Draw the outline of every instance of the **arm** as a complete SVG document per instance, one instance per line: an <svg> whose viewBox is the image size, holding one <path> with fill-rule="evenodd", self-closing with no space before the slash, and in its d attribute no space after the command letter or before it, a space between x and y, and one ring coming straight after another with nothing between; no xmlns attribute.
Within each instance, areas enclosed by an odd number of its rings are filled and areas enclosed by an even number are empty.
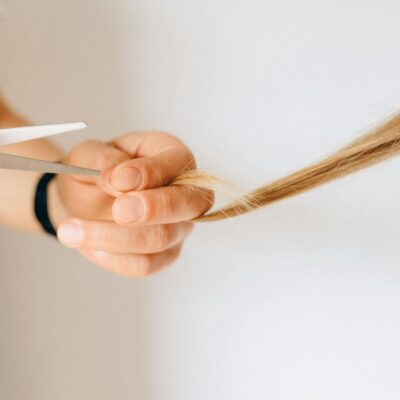
<svg viewBox="0 0 400 400"><path fill-rule="evenodd" d="M12 228L32 232L40 232L41 229L35 218L33 210L33 199L35 187L39 178L39 173L29 173L18 171L4 170L0 170L0 224ZM43 139L5 146L0 146L0 152L13 154L35 158L39 158L51 161L59 160L62 156L62 152L53 144L50 141ZM12 112L0 97L0 128L15 127L29 124L23 118ZM49 189L53 197L55 194L54 187ZM58 215L61 210L52 212ZM54 200L53 204L59 202Z"/></svg>
<svg viewBox="0 0 400 400"><path fill-rule="evenodd" d="M49 186L49 212L51 220L58 230L58 239L66 246L75 249L94 264L112 272L131 277L148 275L158 271L175 260L179 254L184 241L191 230L192 224L187 221L205 213L212 206L213 196L211 192L194 190L184 186L168 186L175 178L188 169L195 168L195 161L191 152L178 138L163 132L136 132L126 134L107 144L97 141L87 141L76 146L65 158L65 163L100 170L102 175L95 179L60 174ZM33 199L36 185L40 174L28 172L0 170L0 224L15 229L33 232L42 232L34 216ZM57 162L63 157L62 152L48 140L36 140L4 147L0 151ZM7 108L4 103L0 103L0 127L7 127L25 125L25 121Z"/></svg>

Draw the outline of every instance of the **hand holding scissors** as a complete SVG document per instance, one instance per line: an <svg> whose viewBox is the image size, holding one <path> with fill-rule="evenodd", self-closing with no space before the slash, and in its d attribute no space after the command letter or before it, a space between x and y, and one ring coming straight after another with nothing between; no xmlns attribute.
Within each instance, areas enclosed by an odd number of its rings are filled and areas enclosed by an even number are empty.
<svg viewBox="0 0 400 400"><path fill-rule="evenodd" d="M59 240L66 246L77 249L80 253L95 264L113 272L129 276L142 276L156 272L172 262L179 255L183 241L191 230L192 224L186 221L204 213L212 206L212 193L199 193L182 186L168 186L170 182L188 168L195 168L195 161L189 149L177 137L161 132L138 132L124 135L107 144L97 141L86 141L77 146L59 163L50 163L46 161L6 154L0 154L0 167L30 171L51 172L59 174L54 182L57 199L48 199L62 204L64 218L56 222ZM0 144L13 143L84 128L82 122L63 125L50 125L39 127L17 128L10 130L0 130Z"/></svg>

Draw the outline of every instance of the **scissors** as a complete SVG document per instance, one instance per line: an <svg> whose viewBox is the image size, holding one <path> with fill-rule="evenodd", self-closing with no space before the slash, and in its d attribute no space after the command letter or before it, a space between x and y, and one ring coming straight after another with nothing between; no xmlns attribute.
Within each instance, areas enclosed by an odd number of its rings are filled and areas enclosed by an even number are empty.
<svg viewBox="0 0 400 400"><path fill-rule="evenodd" d="M46 173L65 174L70 174L96 177L100 175L100 171L52 162L24 157L10 154L5 154L0 152L0 169L22 170L27 171L34 171ZM0 146L22 142L78 130L83 129L87 127L86 123L82 122L71 122L73 123L54 124L37 126L21 127L6 129L0 129Z"/></svg>

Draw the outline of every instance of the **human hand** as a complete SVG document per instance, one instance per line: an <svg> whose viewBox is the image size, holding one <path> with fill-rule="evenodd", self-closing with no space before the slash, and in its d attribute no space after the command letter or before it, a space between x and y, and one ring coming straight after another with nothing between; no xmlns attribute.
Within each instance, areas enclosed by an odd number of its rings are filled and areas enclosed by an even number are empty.
<svg viewBox="0 0 400 400"><path fill-rule="evenodd" d="M65 245L76 249L85 257L96 265L113 272L127 276L145 276L158 271L175 260L179 254L184 240L192 229L192 223L187 221L204 213L212 206L213 196L211 192L194 190L186 186L168 186L174 179L186 170L195 168L195 160L189 149L177 137L161 132L138 132L124 135L109 144L96 141L83 142L75 147L66 158L64 163L101 170L101 176L95 179L86 177L59 175L55 181L53 193L55 199L50 212L58 227L58 238Z"/></svg>

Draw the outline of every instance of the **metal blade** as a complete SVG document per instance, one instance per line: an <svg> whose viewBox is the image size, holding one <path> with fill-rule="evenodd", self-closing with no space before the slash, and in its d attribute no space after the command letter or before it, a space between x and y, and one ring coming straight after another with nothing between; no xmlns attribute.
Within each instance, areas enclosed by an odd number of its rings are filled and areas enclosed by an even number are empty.
<svg viewBox="0 0 400 400"><path fill-rule="evenodd" d="M100 171L84 168L60 164L60 163L49 162L41 160L32 159L30 158L7 154L0 153L0 169L22 170L27 171L35 171L44 173L67 174L75 175L88 176L95 177L100 175Z"/></svg>
<svg viewBox="0 0 400 400"><path fill-rule="evenodd" d="M72 123L55 124L47 125L35 126L23 127L4 129L0 129L0 145L6 145L26 141L50 136L59 134L78 130L83 129L87 127L86 123L82 122L74 122Z"/></svg>

